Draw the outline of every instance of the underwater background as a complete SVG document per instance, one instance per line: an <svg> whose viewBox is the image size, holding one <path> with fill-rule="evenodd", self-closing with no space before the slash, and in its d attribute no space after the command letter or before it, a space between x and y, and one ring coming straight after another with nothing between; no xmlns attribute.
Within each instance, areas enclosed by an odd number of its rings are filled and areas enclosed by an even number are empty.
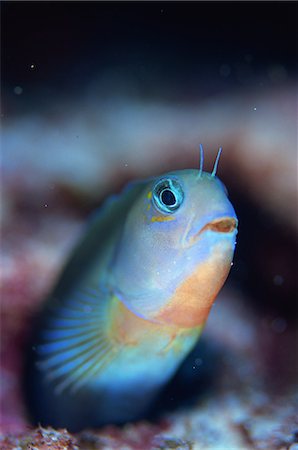
<svg viewBox="0 0 298 450"><path fill-rule="evenodd" d="M224 2L134 2L2 2L1 71L2 98L1 167L1 384L1 449L11 449L30 441L39 448L54 448L151 449L298 449L297 216L297 4L293 2L228 3ZM156 416L121 428L113 426L75 436L62 432L30 428L22 376L31 329L40 307L56 280L89 215L108 195L121 191L128 181L178 169L199 167L199 143L204 145L206 170L211 170L219 146L224 147L217 174L225 184L239 219L238 241L232 271L214 306L199 344L161 396Z"/></svg>

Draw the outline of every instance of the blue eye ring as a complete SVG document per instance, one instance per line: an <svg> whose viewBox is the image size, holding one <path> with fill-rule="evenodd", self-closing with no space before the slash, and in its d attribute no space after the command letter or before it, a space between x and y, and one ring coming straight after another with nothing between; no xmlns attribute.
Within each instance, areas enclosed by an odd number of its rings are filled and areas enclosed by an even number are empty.
<svg viewBox="0 0 298 450"><path fill-rule="evenodd" d="M169 178L164 178L157 182L153 189L153 201L156 207L163 213L173 213L180 207L183 202L184 194L181 186L177 180Z"/></svg>

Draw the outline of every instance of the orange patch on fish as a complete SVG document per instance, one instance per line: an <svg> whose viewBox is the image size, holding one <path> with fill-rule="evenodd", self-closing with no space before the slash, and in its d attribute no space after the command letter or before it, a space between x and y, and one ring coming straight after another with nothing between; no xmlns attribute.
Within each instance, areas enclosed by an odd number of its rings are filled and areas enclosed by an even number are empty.
<svg viewBox="0 0 298 450"><path fill-rule="evenodd" d="M213 255L204 262L199 264L191 275L182 283L178 287L169 301L154 318L159 321L165 323L171 323L181 327L189 328L203 325L207 318L216 297L229 273L233 254L232 250L225 251L221 246L216 246L213 251Z"/></svg>
<svg viewBox="0 0 298 450"><path fill-rule="evenodd" d="M173 338L177 333L177 327L171 324L163 325L159 323L149 321L138 316L132 312L115 296L113 299L113 304L111 310L111 324L109 332L112 339L116 339L118 343L131 346L136 346L147 337L152 343L152 335L156 336L158 335L166 337L166 342L168 339L168 335L173 335Z"/></svg>

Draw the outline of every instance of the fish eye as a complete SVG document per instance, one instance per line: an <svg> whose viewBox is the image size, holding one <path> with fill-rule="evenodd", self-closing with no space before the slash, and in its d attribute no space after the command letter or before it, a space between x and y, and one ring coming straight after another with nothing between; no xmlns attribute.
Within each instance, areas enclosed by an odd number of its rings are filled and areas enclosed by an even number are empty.
<svg viewBox="0 0 298 450"><path fill-rule="evenodd" d="M173 179L168 178L164 179L158 181L153 190L153 200L157 208L162 212L171 213L177 210L181 205L183 201L184 196L183 191L178 181Z"/></svg>

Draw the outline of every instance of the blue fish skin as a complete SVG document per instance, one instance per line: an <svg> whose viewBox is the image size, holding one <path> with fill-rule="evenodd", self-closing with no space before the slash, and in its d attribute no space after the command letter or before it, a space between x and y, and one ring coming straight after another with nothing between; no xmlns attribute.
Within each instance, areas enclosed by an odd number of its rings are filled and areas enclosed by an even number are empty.
<svg viewBox="0 0 298 450"><path fill-rule="evenodd" d="M130 185L123 193L108 200L101 210L92 217L81 241L71 256L38 321L33 340L33 348L28 361L27 380L29 401L33 420L44 425L69 428L74 431L87 427L95 427L111 423L122 423L141 418L148 410L161 389L172 376L199 338L213 303L229 272L233 256L237 231L237 218L223 185L215 175L192 169L168 173Z"/></svg>

